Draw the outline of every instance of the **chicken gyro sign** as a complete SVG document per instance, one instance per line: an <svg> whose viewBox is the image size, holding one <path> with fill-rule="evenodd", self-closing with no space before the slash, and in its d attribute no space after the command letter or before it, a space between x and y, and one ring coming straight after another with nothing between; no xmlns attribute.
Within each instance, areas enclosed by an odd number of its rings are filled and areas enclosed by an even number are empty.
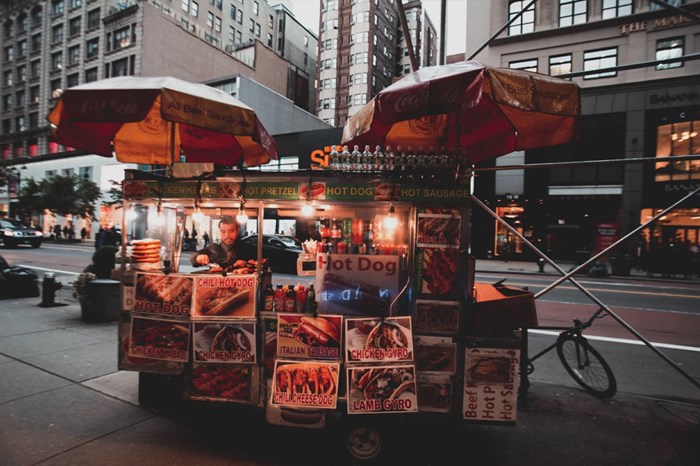
<svg viewBox="0 0 700 466"><path fill-rule="evenodd" d="M256 362L256 349L255 322L240 322L236 323L226 322L195 322L193 343L194 347L194 362L252 363Z"/></svg>
<svg viewBox="0 0 700 466"><path fill-rule="evenodd" d="M346 338L346 361L351 362L396 361L412 361L414 356L413 349L413 340L411 326L411 318L407 316L383 319L375 318L346 318L345 334Z"/></svg>
<svg viewBox="0 0 700 466"><path fill-rule="evenodd" d="M279 314L277 327L278 331L277 345L277 355L284 357L308 359L341 359L340 342L340 332L342 328L342 316L327 315L314 317L297 314Z"/></svg>
<svg viewBox="0 0 700 466"><path fill-rule="evenodd" d="M336 408L337 402L339 363L285 361L277 360L275 364L271 402L273 405L332 409Z"/></svg>

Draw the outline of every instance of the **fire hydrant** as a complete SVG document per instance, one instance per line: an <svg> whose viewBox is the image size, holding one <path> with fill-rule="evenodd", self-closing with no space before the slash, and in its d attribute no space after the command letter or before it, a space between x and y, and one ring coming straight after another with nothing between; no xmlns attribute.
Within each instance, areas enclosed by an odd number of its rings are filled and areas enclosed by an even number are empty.
<svg viewBox="0 0 700 466"><path fill-rule="evenodd" d="M539 268L539 273L544 273L544 268L546 261L542 258L540 258L537 260L537 264Z"/></svg>
<svg viewBox="0 0 700 466"><path fill-rule="evenodd" d="M55 281L55 274L51 272L46 272L44 276L42 284L42 300L41 305L44 307L50 307L56 305L55 300L55 295L58 290L62 288L62 284Z"/></svg>

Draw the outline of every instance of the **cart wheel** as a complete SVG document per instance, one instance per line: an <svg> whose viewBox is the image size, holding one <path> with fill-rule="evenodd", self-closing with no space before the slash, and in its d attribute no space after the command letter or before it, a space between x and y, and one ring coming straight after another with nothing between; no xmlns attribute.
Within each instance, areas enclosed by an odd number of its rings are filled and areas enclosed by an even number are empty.
<svg viewBox="0 0 700 466"><path fill-rule="evenodd" d="M380 455L383 447L383 442L382 433L377 427L366 425L349 425L346 437L346 447L351 456L362 461L369 461L374 459Z"/></svg>

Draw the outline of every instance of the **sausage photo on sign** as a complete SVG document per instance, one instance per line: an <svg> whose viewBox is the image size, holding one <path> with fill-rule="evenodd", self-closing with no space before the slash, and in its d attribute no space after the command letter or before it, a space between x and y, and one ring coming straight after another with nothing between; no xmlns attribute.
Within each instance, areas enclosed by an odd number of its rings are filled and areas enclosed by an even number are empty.
<svg viewBox="0 0 700 466"><path fill-rule="evenodd" d="M314 182L307 184L302 184L299 189L300 199L325 199L325 183L319 182Z"/></svg>
<svg viewBox="0 0 700 466"><path fill-rule="evenodd" d="M197 293L197 299L199 314L203 316L208 316L227 315L246 302L247 302L250 296L250 289L241 290L234 287L228 288L217 288L199 289Z"/></svg>
<svg viewBox="0 0 700 466"><path fill-rule="evenodd" d="M308 346L315 347L340 347L340 340L339 329L333 323L327 319L322 317L309 317L305 316L300 318L300 323L294 333L294 338Z"/></svg>

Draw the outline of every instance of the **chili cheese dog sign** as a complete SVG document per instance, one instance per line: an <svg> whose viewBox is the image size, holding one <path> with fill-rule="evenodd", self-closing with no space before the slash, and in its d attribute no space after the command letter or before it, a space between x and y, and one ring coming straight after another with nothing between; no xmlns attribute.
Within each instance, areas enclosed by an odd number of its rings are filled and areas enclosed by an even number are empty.
<svg viewBox="0 0 700 466"><path fill-rule="evenodd" d="M271 402L273 405L331 409L335 409L337 404L339 363L329 363L310 361L302 362L277 360L275 364Z"/></svg>

